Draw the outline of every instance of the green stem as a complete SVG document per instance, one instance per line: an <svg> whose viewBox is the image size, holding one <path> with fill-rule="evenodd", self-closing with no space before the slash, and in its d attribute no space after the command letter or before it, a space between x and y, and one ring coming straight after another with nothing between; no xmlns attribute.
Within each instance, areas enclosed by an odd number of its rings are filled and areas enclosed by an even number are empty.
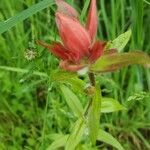
<svg viewBox="0 0 150 150"><path fill-rule="evenodd" d="M42 150L46 149L45 148L45 132L47 120L47 114L48 108L49 98L49 94L48 92L46 100L46 104L44 112L44 118L43 123L42 136L42 144L41 142Z"/></svg>
<svg viewBox="0 0 150 150"><path fill-rule="evenodd" d="M89 75L88 73L91 85L92 86L96 87L95 86L95 78L94 73L90 72L89 71Z"/></svg>
<svg viewBox="0 0 150 150"><path fill-rule="evenodd" d="M90 74L88 74L91 86L94 86L95 88L95 78L94 73L90 72L88 73ZM89 110L92 103L92 98L90 98L90 100L85 111L84 116L87 116Z"/></svg>

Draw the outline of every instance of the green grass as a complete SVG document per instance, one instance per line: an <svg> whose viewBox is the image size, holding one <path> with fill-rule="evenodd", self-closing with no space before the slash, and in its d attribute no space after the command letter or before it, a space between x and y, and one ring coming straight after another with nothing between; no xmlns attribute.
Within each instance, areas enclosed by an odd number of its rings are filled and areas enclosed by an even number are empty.
<svg viewBox="0 0 150 150"><path fill-rule="evenodd" d="M72 88L76 93L77 89L82 88L80 81L78 82L66 79L66 75L60 77L59 73L55 72L55 71L58 66L59 61L55 58L47 51L38 46L35 42L38 38L48 42L59 40L58 33L56 27L54 15L56 8L55 4L48 7L35 14L33 12L29 15L14 22L13 27L0 35L0 120L0 150L17 150L19 149L32 150L36 149L41 150L45 150L57 136L54 136L55 133L68 133L76 119L71 111L67 106L59 88L59 84L68 83L72 85ZM101 75L96 78L101 81L102 94L117 99L128 108L126 111L104 115L101 116L101 126L117 138L126 150L146 150L150 149L150 94L150 70L137 66L125 68L114 73ZM149 3L141 0L106 0L98 0L99 22L98 33L97 38L104 40L111 40L128 29L131 28L133 32L131 41L129 42L124 51L135 50L141 50L150 54L150 44L149 40L150 34L150 7ZM16 0L12 1L8 0L1 0L0 9L0 21L4 21L30 7L34 4L38 2L38 0L25 0L27 1ZM85 20L86 16L88 0L76 1L71 0L70 3L81 12L81 21ZM28 54L28 49L36 53L36 58L30 61L25 58L25 54ZM83 98L82 102L83 106L87 101L86 97L78 93L79 99ZM101 144L101 149L111 149L107 144ZM87 145L85 143L84 147L88 147L88 142ZM45 77L46 73L50 78ZM127 101L130 97L131 101Z"/></svg>

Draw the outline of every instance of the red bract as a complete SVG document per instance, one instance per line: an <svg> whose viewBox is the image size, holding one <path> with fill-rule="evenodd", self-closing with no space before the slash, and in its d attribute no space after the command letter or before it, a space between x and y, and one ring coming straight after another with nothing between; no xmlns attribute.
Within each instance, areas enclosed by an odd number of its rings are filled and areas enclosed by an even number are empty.
<svg viewBox="0 0 150 150"><path fill-rule="evenodd" d="M97 41L95 43L95 37L96 35L98 22L97 15L96 0L91 0L91 2L88 16L86 26L82 25L79 21L78 18L78 14L74 8L73 8L68 4L62 0L56 0L56 3L58 7L58 9L55 15L56 17L56 22L59 32L59 34L62 40L63 44L59 43L55 43L52 45L50 45L40 41L38 43L43 46L47 48L57 57L61 59L60 63L60 67L64 69L65 70L71 71L75 71L79 70L88 65L95 62L102 54L105 45L103 42Z"/></svg>

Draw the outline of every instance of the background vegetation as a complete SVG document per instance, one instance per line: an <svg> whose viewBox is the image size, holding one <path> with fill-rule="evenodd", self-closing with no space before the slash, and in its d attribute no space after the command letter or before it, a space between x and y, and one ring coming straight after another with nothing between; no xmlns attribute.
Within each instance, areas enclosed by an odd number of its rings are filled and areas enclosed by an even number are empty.
<svg viewBox="0 0 150 150"><path fill-rule="evenodd" d="M56 5L51 4L46 8L18 23L12 28L0 35L0 150L18 150L23 149L27 150L38 149L43 150L47 148L56 136L54 133L68 133L72 124L75 120L71 110L67 106L63 97L62 96L58 85L65 83L71 85L74 92L81 87L79 83L65 79L65 75L60 77L56 70L58 66L59 61L55 58L46 50L36 45L35 40L40 39L49 42L59 40L57 28L56 27L54 13L55 15ZM119 100L127 109L126 111L104 115L101 118L101 127L108 131L122 143L123 147L127 150L150 150L150 70L139 66L134 66L122 69L114 73L105 74L97 77L101 82L102 94ZM111 40L128 29L128 28L132 28L132 38L124 51L134 50L141 50L150 54L150 43L149 39L150 35L150 4L148 1L136 0L100 0L97 1L99 13L99 25L97 38L104 40ZM41 0L0 0L0 21L3 21L13 16L39 2ZM81 15L80 17L81 21L85 21L89 0L69 0L67 1L79 11ZM102 143L98 143L103 150L112 149L111 147ZM78 91L78 96L83 99L82 103L85 104L86 98ZM46 78L44 75L34 71L44 72L48 74L50 79ZM81 77L82 80L87 81L86 77ZM88 143L84 145L88 148ZM0 23L1 28L2 23Z"/></svg>

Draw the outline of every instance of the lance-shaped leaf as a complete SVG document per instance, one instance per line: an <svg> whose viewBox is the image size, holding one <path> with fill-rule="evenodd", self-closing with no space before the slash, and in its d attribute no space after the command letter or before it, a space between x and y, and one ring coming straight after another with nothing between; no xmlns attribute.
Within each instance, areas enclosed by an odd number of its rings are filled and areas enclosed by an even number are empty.
<svg viewBox="0 0 150 150"><path fill-rule="evenodd" d="M111 145L119 150L124 150L124 149L121 145L117 140L118 139L115 139L112 135L108 133L103 130L99 129L98 136L97 140L99 140Z"/></svg>
<svg viewBox="0 0 150 150"><path fill-rule="evenodd" d="M61 135L56 138L58 139L53 140L55 141L51 143L51 146L50 144L46 150L56 150L57 149L65 146L67 142L69 135Z"/></svg>
<svg viewBox="0 0 150 150"><path fill-rule="evenodd" d="M95 144L97 137L99 128L100 120L101 104L101 95L99 86L97 86L95 90L95 93L92 100L92 104L89 112L88 123L89 133L92 144L95 145Z"/></svg>
<svg viewBox="0 0 150 150"><path fill-rule="evenodd" d="M112 98L103 97L102 99L101 106L102 104L101 108L101 112L104 113L108 113L117 111L122 110L123 110L127 109L116 100Z"/></svg>
<svg viewBox="0 0 150 150"><path fill-rule="evenodd" d="M96 72L107 72L114 71L121 68L122 67L135 64L143 65L147 67L150 67L150 57L146 54L144 52L138 51L133 51L135 52L121 53L111 53L105 54L101 57L92 65L91 66L91 71Z"/></svg>
<svg viewBox="0 0 150 150"><path fill-rule="evenodd" d="M108 42L105 48L105 50L113 49L117 49L119 53L120 52L121 52L128 42L131 36L131 30L128 30L128 31L120 35L115 39L112 41Z"/></svg>
<svg viewBox="0 0 150 150"><path fill-rule="evenodd" d="M65 98L66 102L75 115L79 117L82 117L83 112L83 108L81 103L77 96L67 87L63 85L60 87L63 94Z"/></svg>
<svg viewBox="0 0 150 150"><path fill-rule="evenodd" d="M71 134L69 135L65 148L65 150L74 150L77 145L78 145L81 140L86 128L85 122L86 121L81 118L79 118L75 123L75 125L73 129Z"/></svg>

